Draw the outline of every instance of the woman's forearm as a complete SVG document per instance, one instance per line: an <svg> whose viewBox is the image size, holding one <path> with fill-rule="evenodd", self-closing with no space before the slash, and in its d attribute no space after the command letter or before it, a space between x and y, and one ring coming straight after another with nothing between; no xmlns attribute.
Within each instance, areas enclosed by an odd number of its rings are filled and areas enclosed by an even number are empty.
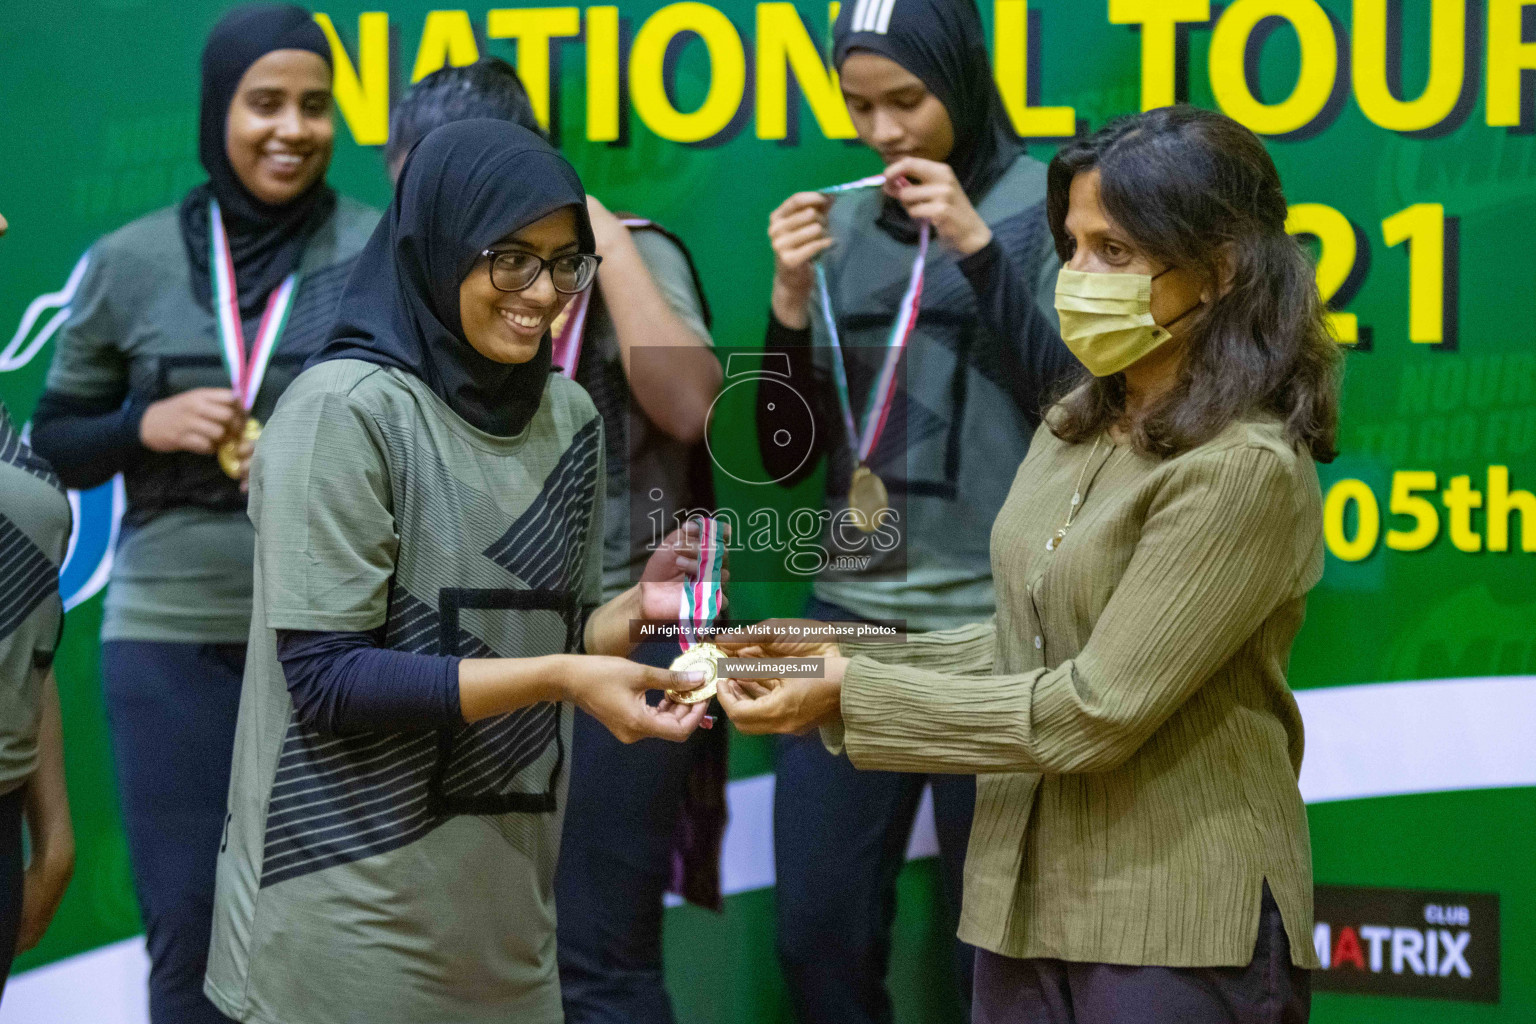
<svg viewBox="0 0 1536 1024"><path fill-rule="evenodd" d="M1061 340L1057 328L1036 303L1036 295L1023 273L997 237L986 246L957 263L975 293L978 318L1001 343L1006 361L1004 371L1013 388L1015 405L1034 419L1057 390L1060 382L1078 375L1082 368Z"/></svg>
<svg viewBox="0 0 1536 1024"><path fill-rule="evenodd" d="M1266 619L1307 590L1301 574L1322 570L1311 524L1297 511L1307 487L1316 488L1315 478L1295 471L1289 459L1258 445L1200 451L1180 457L1145 518L1136 551L1080 649L1053 665L999 676L958 676L949 671L882 664L866 656L852 660L839 698L849 756L857 767L901 771L1077 773L1112 770L1125 762L1262 628Z"/></svg>
<svg viewBox="0 0 1536 1024"><path fill-rule="evenodd" d="M512 712L536 703L559 701L566 698L566 682L571 655L551 655L531 658L465 658L459 664L458 690L463 720L470 722Z"/></svg>
<svg viewBox="0 0 1536 1024"><path fill-rule="evenodd" d="M50 672L44 682L41 694L41 714L38 741L37 767L28 784L25 806L25 814L32 845L33 864L66 877L73 871L75 847L66 785L60 701L54 675Z"/></svg>
<svg viewBox="0 0 1536 1024"><path fill-rule="evenodd" d="M598 279L604 295L623 298L606 304L618 340L622 363L632 394L647 418L670 436L689 444L703 439L709 409L719 393L723 377L719 364L703 339L677 315L658 288L627 230L607 239Z"/></svg>
<svg viewBox="0 0 1536 1024"><path fill-rule="evenodd" d="M326 633L277 630L277 651L298 718L327 735L448 727L512 711L540 702L566 699L565 684L569 666L563 655L525 658L460 658L378 648L376 637L368 633Z"/></svg>
<svg viewBox="0 0 1536 1024"><path fill-rule="evenodd" d="M95 400L45 391L34 413L31 443L34 450L47 460L65 486L84 490L100 485L118 472L132 467L148 454L140 438L139 429L147 404L140 402L124 402L119 399Z"/></svg>
<svg viewBox="0 0 1536 1024"><path fill-rule="evenodd" d="M298 719L323 733L336 735L450 726L461 723L457 657L381 648L377 632L315 632L278 629L276 633L276 651Z"/></svg>
<svg viewBox="0 0 1536 1024"><path fill-rule="evenodd" d="M995 669L996 627L994 619L946 630L901 635L897 638L859 641L840 641L839 646L846 657L865 655L881 663L942 670L955 675L990 675Z"/></svg>
<svg viewBox="0 0 1536 1024"><path fill-rule="evenodd" d="M595 610L587 620L584 636L584 653L626 658L635 646L631 632L631 621L643 618L640 589L638 583Z"/></svg>

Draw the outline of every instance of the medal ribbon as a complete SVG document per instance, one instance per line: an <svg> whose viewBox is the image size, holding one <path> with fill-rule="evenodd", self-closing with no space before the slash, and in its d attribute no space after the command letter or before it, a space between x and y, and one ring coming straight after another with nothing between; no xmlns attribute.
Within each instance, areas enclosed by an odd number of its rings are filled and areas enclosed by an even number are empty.
<svg viewBox="0 0 1536 1024"><path fill-rule="evenodd" d="M863 416L864 428L860 430L855 421L843 353L824 268L818 259L814 270L821 310L833 352L834 376L847 433L859 464L866 464L885 427L894 398L896 383L896 367L915 327L922 293L925 264L932 226L923 220L920 224L918 245L907 288L900 303L887 346L887 353L880 372L870 393ZM829 194L882 185L886 182L883 174L820 190Z"/></svg>
<svg viewBox="0 0 1536 1024"><path fill-rule="evenodd" d="M720 579L724 551L719 534L719 522L712 517L702 516L697 518L701 525L699 565L699 574L685 585L680 599L679 620L682 627L679 639L680 645L685 651L700 643L697 634L698 627L710 625L720 612L722 599Z"/></svg>
<svg viewBox="0 0 1536 1024"><path fill-rule="evenodd" d="M564 377L572 380L579 361L591 296L595 286L595 279L594 283L573 298L553 326L553 350L552 361ZM631 217L621 217L620 223L630 229L648 227L652 222L646 219Z"/></svg>
<svg viewBox="0 0 1536 1024"><path fill-rule="evenodd" d="M872 187L880 187L885 184L886 178L884 174L876 174L849 182L817 190L824 194L835 194Z"/></svg>
<svg viewBox="0 0 1536 1024"><path fill-rule="evenodd" d="M219 206L216 200L210 200L210 262L215 310L220 332L221 353L237 397L247 413L253 408L267 369L288 319L299 277L295 270L269 295L252 350L247 354L240 313L233 264Z"/></svg>

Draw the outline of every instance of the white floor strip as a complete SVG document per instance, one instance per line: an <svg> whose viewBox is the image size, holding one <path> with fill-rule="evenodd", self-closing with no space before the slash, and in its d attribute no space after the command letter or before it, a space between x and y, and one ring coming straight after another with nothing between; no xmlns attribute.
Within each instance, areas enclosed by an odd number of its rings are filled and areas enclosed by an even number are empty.
<svg viewBox="0 0 1536 1024"><path fill-rule="evenodd" d="M1307 803L1454 790L1536 786L1536 676L1507 676L1386 683L1306 690L1296 693L1307 731L1300 786Z"/></svg>
<svg viewBox="0 0 1536 1024"><path fill-rule="evenodd" d="M1536 785L1536 675L1372 684L1303 691L1296 694L1307 728L1307 746L1301 780L1302 795L1310 803L1429 792ZM12 978L0 1008L0 1024L147 1024L145 985L149 967L142 940L132 938ZM728 896L774 885L772 842L773 775L734 780L729 786L730 823L723 843L722 882ZM930 794L925 792L908 850L909 860L937 853Z"/></svg>
<svg viewBox="0 0 1536 1024"><path fill-rule="evenodd" d="M0 1024L148 1024L147 989L149 962L142 937L134 937L30 971L11 979L0 1003Z"/></svg>

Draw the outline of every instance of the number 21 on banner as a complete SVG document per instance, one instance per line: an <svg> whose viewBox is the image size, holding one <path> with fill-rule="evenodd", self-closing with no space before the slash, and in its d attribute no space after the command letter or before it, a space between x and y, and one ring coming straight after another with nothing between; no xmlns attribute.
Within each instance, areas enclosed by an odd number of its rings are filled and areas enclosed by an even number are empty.
<svg viewBox="0 0 1536 1024"><path fill-rule="evenodd" d="M1446 294L1455 287L1456 259L1453 217L1448 225L1442 203L1420 203L1408 207L1382 220L1382 239L1388 248L1407 243L1409 263L1409 340L1414 343L1441 344L1454 337L1453 310L1447 310ZM1321 203L1291 204L1285 228L1292 235L1316 237L1319 247L1316 274L1318 288L1324 303L1342 305L1352 299L1362 282L1369 263L1369 251L1360 252L1369 242L1341 211ZM1329 309L1329 326L1340 344L1357 345L1363 334L1355 314Z"/></svg>

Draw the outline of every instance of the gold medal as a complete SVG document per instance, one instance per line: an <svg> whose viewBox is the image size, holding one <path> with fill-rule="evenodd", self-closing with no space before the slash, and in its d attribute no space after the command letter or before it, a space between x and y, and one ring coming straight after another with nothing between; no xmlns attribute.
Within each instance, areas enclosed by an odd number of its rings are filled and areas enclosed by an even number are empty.
<svg viewBox="0 0 1536 1024"><path fill-rule="evenodd" d="M239 479L241 459L239 449L242 443L246 441L254 442L259 438L262 431L262 424L254 417L248 417L240 438L226 441L217 450L218 463L225 474L232 479Z"/></svg>
<svg viewBox="0 0 1536 1024"><path fill-rule="evenodd" d="M889 507L888 492L882 480L864 464L854 470L849 490L848 503L853 515L853 524L864 533L873 533L878 528L877 514Z"/></svg>
<svg viewBox="0 0 1536 1024"><path fill-rule="evenodd" d="M702 671L706 680L696 689L686 692L670 690L665 691L665 697L675 703L689 705L707 701L715 696L717 689L718 663L726 654L712 643L702 643L689 648L670 664L671 671L685 672Z"/></svg>

